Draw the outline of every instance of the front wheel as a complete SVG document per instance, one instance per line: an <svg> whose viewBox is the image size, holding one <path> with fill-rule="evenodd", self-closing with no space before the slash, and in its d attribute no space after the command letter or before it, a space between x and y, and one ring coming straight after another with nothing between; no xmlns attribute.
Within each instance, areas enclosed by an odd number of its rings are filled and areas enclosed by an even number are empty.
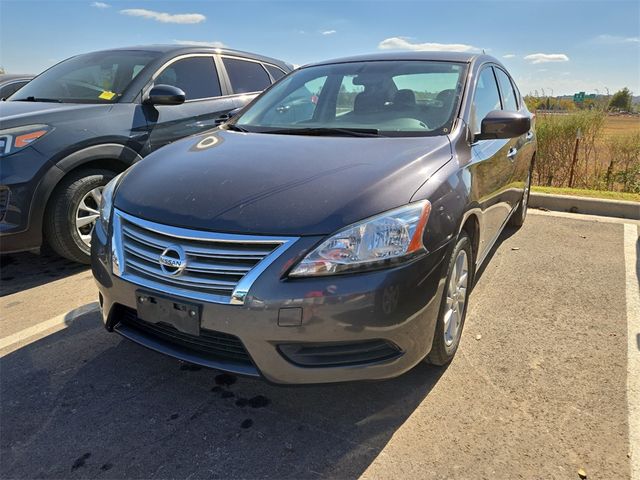
<svg viewBox="0 0 640 480"><path fill-rule="evenodd" d="M93 169L79 171L64 179L54 192L47 208L44 221L44 231L46 239L55 252L66 258L79 263L90 264L90 247L91 237L95 224L99 218L99 210L102 191L105 185L116 175L113 171Z"/></svg>
<svg viewBox="0 0 640 480"><path fill-rule="evenodd" d="M463 231L457 241L449 262L445 287L442 299L431 350L426 359L429 363L440 366L447 364L453 359L459 344L466 315L467 302L472 284L473 274L473 260L471 242L467 234Z"/></svg>

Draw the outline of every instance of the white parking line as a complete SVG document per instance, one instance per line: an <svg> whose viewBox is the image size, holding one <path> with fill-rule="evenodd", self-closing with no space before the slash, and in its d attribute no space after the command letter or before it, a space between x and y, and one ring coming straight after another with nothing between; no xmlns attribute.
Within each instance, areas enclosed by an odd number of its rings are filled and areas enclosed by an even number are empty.
<svg viewBox="0 0 640 480"><path fill-rule="evenodd" d="M10 348L42 333L49 330L56 329L50 333L54 333L67 327L74 320L78 317L98 309L98 303L95 302L85 305L66 313L27 328L8 336L0 340L0 351L7 349L9 350L1 354L0 357L12 352Z"/></svg>
<svg viewBox="0 0 640 480"><path fill-rule="evenodd" d="M634 224L624 224L624 250L626 274L627 337L628 341L627 390L627 395L629 422L630 466L631 480L640 480L640 286L638 280L638 272L639 268L637 255L638 229Z"/></svg>

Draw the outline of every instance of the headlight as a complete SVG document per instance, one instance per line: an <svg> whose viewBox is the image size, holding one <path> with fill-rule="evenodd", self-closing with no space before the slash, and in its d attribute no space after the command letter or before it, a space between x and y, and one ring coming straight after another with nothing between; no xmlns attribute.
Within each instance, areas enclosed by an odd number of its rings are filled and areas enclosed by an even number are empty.
<svg viewBox="0 0 640 480"><path fill-rule="evenodd" d="M0 130L0 158L9 155L29 146L52 130L52 127L42 124L38 124L34 125L31 125Z"/></svg>
<svg viewBox="0 0 640 480"><path fill-rule="evenodd" d="M119 174L110 181L103 189L101 199L99 212L100 214L100 221L105 231L109 231L108 230L113 204L113 195L118 182L122 174Z"/></svg>
<svg viewBox="0 0 640 480"><path fill-rule="evenodd" d="M392 266L410 259L426 251L422 238L431 208L430 201L424 200L385 213L354 224L338 232L326 240L305 257L288 275L296 277L327 275Z"/></svg>

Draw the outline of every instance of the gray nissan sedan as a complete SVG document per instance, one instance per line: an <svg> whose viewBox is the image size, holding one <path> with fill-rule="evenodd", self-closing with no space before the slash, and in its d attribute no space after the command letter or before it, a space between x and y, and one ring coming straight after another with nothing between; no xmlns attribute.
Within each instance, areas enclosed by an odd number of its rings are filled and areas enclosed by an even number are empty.
<svg viewBox="0 0 640 480"><path fill-rule="evenodd" d="M533 121L511 76L495 58L477 54L413 52L352 57L305 66L284 77L221 127L168 145L133 166L105 187L92 243L92 265L106 328L151 349L191 363L264 378L274 383L315 383L395 377L423 361L442 366L452 360L459 345L473 279L505 226L521 226L525 219L536 144Z"/></svg>

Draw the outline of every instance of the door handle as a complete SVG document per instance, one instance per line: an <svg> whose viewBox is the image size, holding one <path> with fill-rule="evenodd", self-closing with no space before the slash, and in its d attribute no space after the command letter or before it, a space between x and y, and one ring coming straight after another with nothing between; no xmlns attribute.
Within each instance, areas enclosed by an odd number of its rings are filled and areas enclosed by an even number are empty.
<svg viewBox="0 0 640 480"><path fill-rule="evenodd" d="M515 159L518 149L514 147L510 148L507 154L507 158L513 162Z"/></svg>
<svg viewBox="0 0 640 480"><path fill-rule="evenodd" d="M529 133L528 131L525 138L527 141L532 139L533 137L533 131L529 131Z"/></svg>

